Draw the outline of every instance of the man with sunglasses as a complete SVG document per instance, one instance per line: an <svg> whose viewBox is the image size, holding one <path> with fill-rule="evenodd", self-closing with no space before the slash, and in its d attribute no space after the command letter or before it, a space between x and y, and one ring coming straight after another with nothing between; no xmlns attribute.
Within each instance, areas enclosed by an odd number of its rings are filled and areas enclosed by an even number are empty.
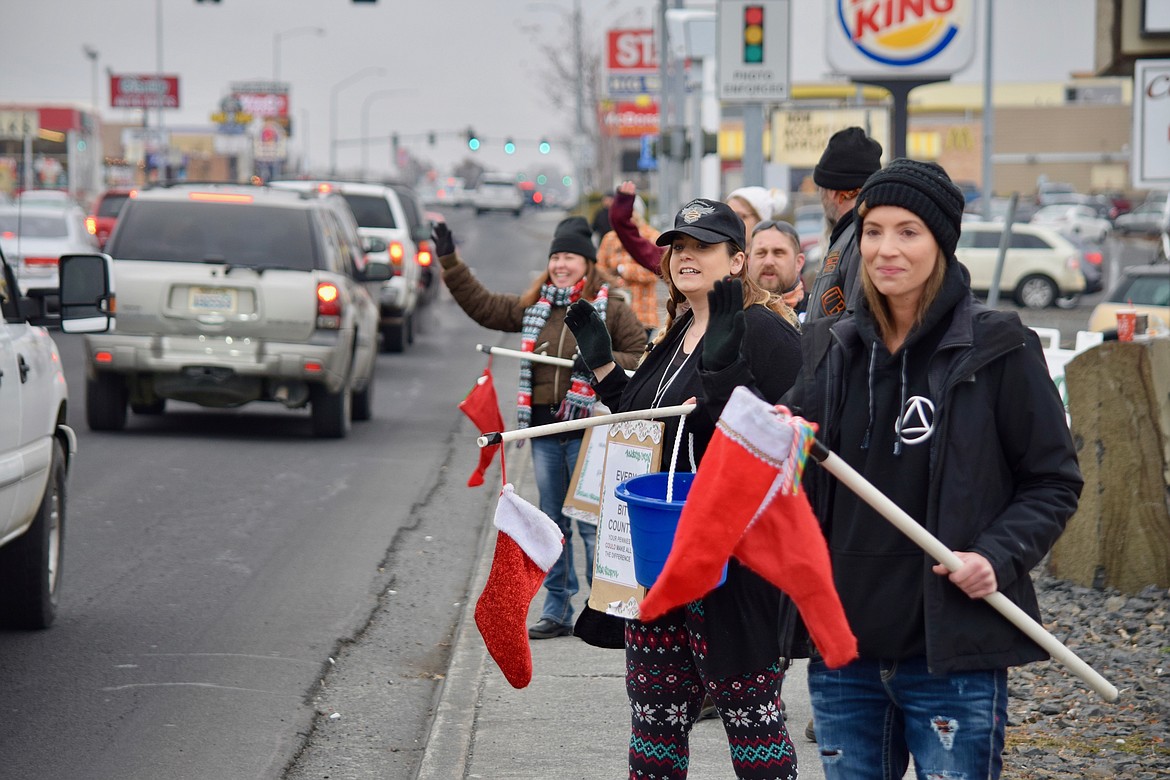
<svg viewBox="0 0 1170 780"><path fill-rule="evenodd" d="M800 316L803 312L805 295L801 274L805 261L805 256L801 250L799 235L791 223L775 220L763 220L752 229L748 252L748 276L763 288L782 297Z"/></svg>

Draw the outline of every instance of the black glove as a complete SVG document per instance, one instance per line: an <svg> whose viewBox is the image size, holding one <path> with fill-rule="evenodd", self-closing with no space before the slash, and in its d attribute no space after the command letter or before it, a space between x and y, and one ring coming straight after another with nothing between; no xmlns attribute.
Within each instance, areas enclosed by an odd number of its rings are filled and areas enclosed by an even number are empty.
<svg viewBox="0 0 1170 780"><path fill-rule="evenodd" d="M610 336L604 322L591 304L584 300L579 300L567 310L565 321L577 341L578 349L586 365L592 370L614 361Z"/></svg>
<svg viewBox="0 0 1170 780"><path fill-rule="evenodd" d="M440 258L454 254L455 250L453 235L447 226L444 222L438 222L433 225L432 232L432 239L434 243L434 248L436 256Z"/></svg>
<svg viewBox="0 0 1170 780"><path fill-rule="evenodd" d="M728 277L721 281L716 281L708 294L709 320L703 339L702 361L704 369L715 372L724 370L738 358L744 335L746 314L743 309L743 289L741 280Z"/></svg>

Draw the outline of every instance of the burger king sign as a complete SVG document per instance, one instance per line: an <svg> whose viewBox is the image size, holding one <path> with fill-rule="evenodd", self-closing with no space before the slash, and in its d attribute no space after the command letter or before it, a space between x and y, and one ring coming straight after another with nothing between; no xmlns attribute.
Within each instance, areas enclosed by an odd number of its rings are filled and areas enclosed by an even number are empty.
<svg viewBox="0 0 1170 780"><path fill-rule="evenodd" d="M967 66L973 57L976 38L973 15L974 0L833 0L829 4L827 52L829 63L837 73L859 79L890 78L945 78Z"/></svg>

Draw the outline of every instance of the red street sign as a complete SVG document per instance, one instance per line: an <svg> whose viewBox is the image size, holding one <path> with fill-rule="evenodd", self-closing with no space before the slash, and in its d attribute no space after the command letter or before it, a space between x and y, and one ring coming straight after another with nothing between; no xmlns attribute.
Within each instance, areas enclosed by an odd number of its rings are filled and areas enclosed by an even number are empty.
<svg viewBox="0 0 1170 780"><path fill-rule="evenodd" d="M612 29L608 31L607 56L607 67L610 72L651 71L657 71L658 64L654 41L654 29Z"/></svg>
<svg viewBox="0 0 1170 780"><path fill-rule="evenodd" d="M110 75L111 108L179 108L179 76L160 76L152 74L140 74L138 75Z"/></svg>
<svg viewBox="0 0 1170 780"><path fill-rule="evenodd" d="M632 102L622 102L614 103L604 102L600 114L600 125L604 135L622 137L636 137L657 134L659 130L659 109L656 103L642 105Z"/></svg>

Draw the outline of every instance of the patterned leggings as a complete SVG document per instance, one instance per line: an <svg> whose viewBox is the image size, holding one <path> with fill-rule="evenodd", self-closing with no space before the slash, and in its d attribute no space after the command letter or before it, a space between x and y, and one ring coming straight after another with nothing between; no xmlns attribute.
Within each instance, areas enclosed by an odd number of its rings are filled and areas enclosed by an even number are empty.
<svg viewBox="0 0 1170 780"><path fill-rule="evenodd" d="M689 768L689 732L699 717L705 692L712 697L726 730L735 777L745 780L794 780L797 776L796 756L780 707L780 691L784 673L780 660L765 669L740 676L711 680L703 679L697 660L708 652L703 628L702 602L696 601L653 622L626 621L625 633L626 663L626 687L632 710L629 749L629 780L684 780Z"/></svg>

